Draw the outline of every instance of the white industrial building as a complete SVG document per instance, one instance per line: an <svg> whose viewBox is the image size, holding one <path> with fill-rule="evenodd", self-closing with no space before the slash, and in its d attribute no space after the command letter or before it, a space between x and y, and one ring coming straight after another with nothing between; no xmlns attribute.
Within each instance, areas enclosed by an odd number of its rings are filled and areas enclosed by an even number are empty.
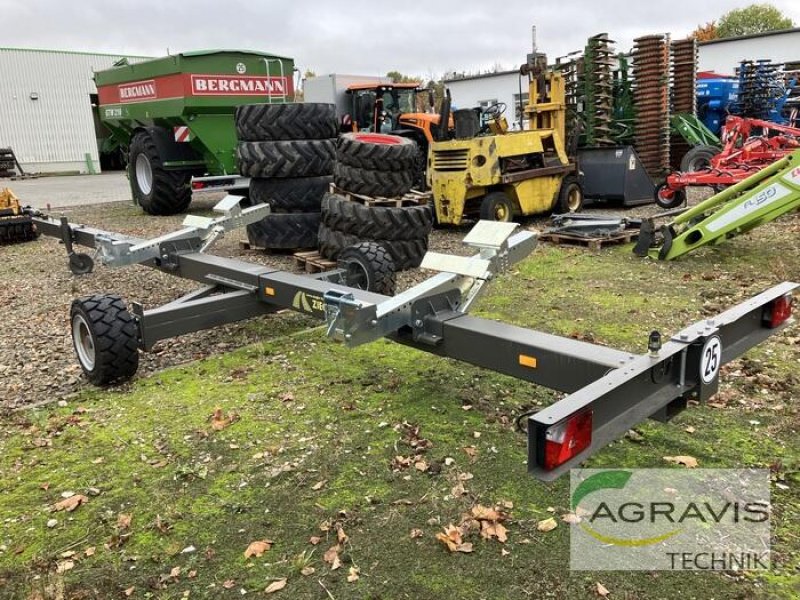
<svg viewBox="0 0 800 600"><path fill-rule="evenodd" d="M100 158L98 150L98 139L102 134L102 129L96 118L96 89L93 77L95 71L110 68L122 55L101 54L12 48L0 48L0 147L11 147L24 170L32 172L69 172L92 173L100 172ZM133 63L146 57L126 57Z"/></svg>
<svg viewBox="0 0 800 600"><path fill-rule="evenodd" d="M766 59L776 63L800 63L800 28L790 29L699 43L698 71L711 71L724 75L733 75L736 68L742 60L755 60ZM516 70L447 79L444 84L450 89L454 105L461 109L478 106L484 107L495 102L504 102L508 106L505 115L510 125L519 118L520 83L522 87L522 102L527 103L527 77L520 77Z"/></svg>

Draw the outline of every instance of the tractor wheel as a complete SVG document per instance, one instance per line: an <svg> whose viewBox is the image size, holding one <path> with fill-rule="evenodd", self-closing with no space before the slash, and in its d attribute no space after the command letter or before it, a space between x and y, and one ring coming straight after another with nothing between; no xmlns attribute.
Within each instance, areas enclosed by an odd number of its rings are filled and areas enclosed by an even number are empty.
<svg viewBox="0 0 800 600"><path fill-rule="evenodd" d="M506 193L502 192L491 192L484 197L481 203L480 212L480 219L487 220L505 222L512 222L514 214L514 206L512 201Z"/></svg>
<svg viewBox="0 0 800 600"><path fill-rule="evenodd" d="M235 117L237 136L240 141L309 140L335 138L339 130L334 104L314 103L288 103L286 104L250 104L237 107Z"/></svg>
<svg viewBox="0 0 800 600"><path fill-rule="evenodd" d="M137 371L139 362L138 345L138 328L135 318L128 312L125 302L117 295L94 295L74 300L71 307L70 317L73 345L81 367L88 379L95 385L102 386L118 381L130 379Z"/></svg>
<svg viewBox="0 0 800 600"><path fill-rule="evenodd" d="M312 177L330 175L333 170L335 151L335 139L319 140L240 142L237 147L237 164L241 175L253 178L285 178Z"/></svg>
<svg viewBox="0 0 800 600"><path fill-rule="evenodd" d="M391 255L397 270L404 270L418 267L421 263L428 246L427 238L423 238L409 241L373 239L364 239L354 235L340 232L329 228L323 224L319 228L318 237L320 254L324 257L333 260L337 259L344 249L360 242L369 241L381 244Z"/></svg>
<svg viewBox="0 0 800 600"><path fill-rule="evenodd" d="M345 271L345 281L347 286L389 296L394 295L396 286L396 277L395 264L391 256L383 245L375 242L361 242L344 248L339 256L338 266Z"/></svg>
<svg viewBox="0 0 800 600"><path fill-rule="evenodd" d="M317 233L320 225L320 213L289 213L285 214L271 214L260 221L247 225L247 234L250 244L257 248L278 249L290 249L315 248L318 243Z"/></svg>
<svg viewBox="0 0 800 600"><path fill-rule="evenodd" d="M413 182L413 173L409 171L388 171L357 168L341 163L337 163L334 172L334 184L341 189L353 193L376 197L392 197L401 196L411 189Z"/></svg>
<svg viewBox="0 0 800 600"><path fill-rule="evenodd" d="M249 197L252 204L268 203L273 211L298 212L319 212L323 196L328 192L332 180L332 176L320 176L316 177L308 177L277 179L269 179L255 178L250 180Z"/></svg>
<svg viewBox="0 0 800 600"><path fill-rule="evenodd" d="M671 209L682 205L686 199L686 195L684 190L672 190L668 188L667 182L663 182L656 187L654 193L654 200L659 207L665 209Z"/></svg>
<svg viewBox="0 0 800 600"><path fill-rule="evenodd" d="M432 228L432 215L428 205L422 205L403 207L370 207L346 199L336 194L326 194L322 201L323 223L329 228L365 239L398 240L410 240L427 238Z"/></svg>
<svg viewBox="0 0 800 600"><path fill-rule="evenodd" d="M584 197L582 188L577 177L571 175L563 178L554 212L559 213L572 213L580 211L583 205Z"/></svg>
<svg viewBox="0 0 800 600"><path fill-rule="evenodd" d="M408 171L414 169L417 161L417 144L411 139L393 135L370 133L345 133L339 137L337 144L337 161L356 168L384 171Z"/></svg>
<svg viewBox="0 0 800 600"><path fill-rule="evenodd" d="M190 172L165 169L155 144L149 134L141 132L135 135L130 145L128 171L134 200L145 212L152 215L163 216L182 213L187 209L191 201Z"/></svg>
<svg viewBox="0 0 800 600"><path fill-rule="evenodd" d="M681 159L680 168L681 172L694 172L709 168L711 165L711 159L719 153L719 148L713 146L701 145L692 147Z"/></svg>

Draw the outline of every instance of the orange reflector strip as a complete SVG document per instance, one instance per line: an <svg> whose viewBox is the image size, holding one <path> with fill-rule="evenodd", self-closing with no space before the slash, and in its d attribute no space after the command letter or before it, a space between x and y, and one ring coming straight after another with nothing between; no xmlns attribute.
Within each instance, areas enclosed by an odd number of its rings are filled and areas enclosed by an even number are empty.
<svg viewBox="0 0 800 600"><path fill-rule="evenodd" d="M534 357L522 354L519 354L519 364L522 366L532 368L537 368L537 359Z"/></svg>
<svg viewBox="0 0 800 600"><path fill-rule="evenodd" d="M276 293L275 292L274 288L269 287L265 287L264 290L264 294L268 296L275 296Z"/></svg>

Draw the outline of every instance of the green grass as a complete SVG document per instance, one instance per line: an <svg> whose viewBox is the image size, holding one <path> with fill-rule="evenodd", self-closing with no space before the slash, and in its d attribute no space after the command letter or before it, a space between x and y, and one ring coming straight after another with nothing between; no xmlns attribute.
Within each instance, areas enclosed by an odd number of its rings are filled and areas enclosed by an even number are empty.
<svg viewBox="0 0 800 600"><path fill-rule="evenodd" d="M243 588L259 597L272 579L289 578L286 588L274 597L383 599L406 598L594 598L597 581L612 591L610 598L792 598L800 591L800 541L797 530L798 413L793 401L798 391L796 330L780 335L751 352L747 360L784 387L763 384L749 376L726 373L723 407L693 407L667 424L646 423L637 428L642 439L617 441L587 461L590 467L660 467L666 454L690 454L705 467L770 467L788 489L774 488L773 571L757 575L627 572L569 572L569 530L564 523L548 534L536 531L536 521L567 511L568 478L545 485L525 475L525 438L513 430L513 418L525 408L557 400L556 393L500 375L382 341L352 351L327 340L319 329L305 332L307 320L279 315L249 325L263 331L263 342L136 380L128 392L92 390L62 408L52 405L6 417L0 438L0 598L113 598L132 587L135 598L237 598ZM781 237L778 226L668 265L634 259L626 246L595 255L578 249L542 247L513 274L494 281L477 314L642 353L650 329L675 330L799 270L792 240ZM508 544L476 539L473 554L450 554L433 536L476 504L488 505L512 501ZM423 459L441 468L437 473L391 469L393 457L413 455L403 424L420 426L420 436L432 442ZM335 543L337 523L348 534L340 569L332 572L322 556ZM70 513L48 511L66 490L89 496L89 502ZM249 542L270 538L275 545L260 558L244 559ZM217 407L239 418L222 430L214 431L209 420ZM64 552L75 552L73 569L56 573ZM467 495L454 499L450 491L467 472ZM119 514L132 515L130 529L119 528ZM359 568L359 581L347 582L349 567ZM470 445L479 451L473 463L463 449ZM298 564L315 567L312 575L301 575ZM415 527L425 532L416 539L408 535ZM178 578L168 576L174 567L182 568Z"/></svg>

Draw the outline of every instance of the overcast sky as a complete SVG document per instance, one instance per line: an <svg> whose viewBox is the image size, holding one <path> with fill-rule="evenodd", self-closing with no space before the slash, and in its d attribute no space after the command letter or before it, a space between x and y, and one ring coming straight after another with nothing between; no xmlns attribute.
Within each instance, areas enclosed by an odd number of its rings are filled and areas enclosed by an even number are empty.
<svg viewBox="0 0 800 600"><path fill-rule="evenodd" d="M669 31L675 37L683 37L700 24L717 18L729 10L750 4L731 0L548 0L457 0L450 2L418 2L409 0L396 2L308 0L159 0L138 0L119 2L112 0L0 0L1 45L5 46L158 55L185 50L215 48L240 48L261 50L292 57L301 71L310 69L319 74L332 72L381 75L392 69L425 79L452 70L473 72L488 69L497 63L510 70L523 62L531 44L531 25L537 25L539 49L553 58L582 48L588 36L607 31L620 50L628 50L636 36ZM800 0L774 0L773 4L800 25Z"/></svg>

